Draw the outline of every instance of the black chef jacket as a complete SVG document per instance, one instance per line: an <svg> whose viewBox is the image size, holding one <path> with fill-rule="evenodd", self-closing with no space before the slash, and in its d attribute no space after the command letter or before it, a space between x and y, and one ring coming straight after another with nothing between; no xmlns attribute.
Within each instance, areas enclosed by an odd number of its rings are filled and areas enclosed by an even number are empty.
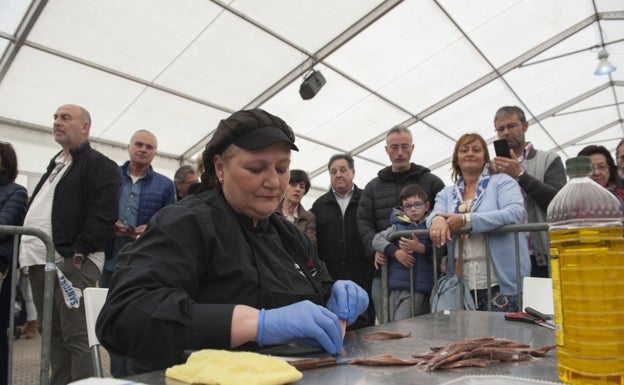
<svg viewBox="0 0 624 385"><path fill-rule="evenodd" d="M144 234L123 249L119 255L106 303L99 316L96 329L99 340L112 353L132 357L135 371L140 372L161 369L184 361L184 350L209 348L230 348L232 311L236 304L243 304L258 308L270 308L282 306L306 299L324 305L331 291L332 280L324 265L317 257L315 248L307 236L285 218L274 214L254 228L250 219L234 212L218 188L185 199L162 209L152 218Z"/></svg>

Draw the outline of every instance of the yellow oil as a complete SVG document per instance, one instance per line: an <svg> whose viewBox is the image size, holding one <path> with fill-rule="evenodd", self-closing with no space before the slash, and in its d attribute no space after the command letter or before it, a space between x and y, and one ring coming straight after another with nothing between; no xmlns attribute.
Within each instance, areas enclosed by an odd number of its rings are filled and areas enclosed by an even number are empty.
<svg viewBox="0 0 624 385"><path fill-rule="evenodd" d="M598 384L611 384L624 385L624 227L613 227L576 228L550 231L551 265L555 314L558 370L561 381L575 385Z"/></svg>

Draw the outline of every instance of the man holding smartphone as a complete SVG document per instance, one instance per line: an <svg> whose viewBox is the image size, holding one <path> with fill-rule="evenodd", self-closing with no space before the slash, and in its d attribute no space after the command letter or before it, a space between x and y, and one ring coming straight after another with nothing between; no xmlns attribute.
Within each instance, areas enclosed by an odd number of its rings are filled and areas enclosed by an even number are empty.
<svg viewBox="0 0 624 385"><path fill-rule="evenodd" d="M497 111L494 118L494 125L498 138L506 140L510 151L510 157L498 156L494 158L496 172L505 173L516 179L522 189L529 223L539 223L546 222L546 211L549 204L556 194L565 184L567 180L563 163L556 153L539 150L535 149L531 143L525 140L525 134L529 125L522 109L516 106L504 106ZM531 260L532 264L531 277L549 277L548 260L548 239L545 231L528 233Z"/></svg>

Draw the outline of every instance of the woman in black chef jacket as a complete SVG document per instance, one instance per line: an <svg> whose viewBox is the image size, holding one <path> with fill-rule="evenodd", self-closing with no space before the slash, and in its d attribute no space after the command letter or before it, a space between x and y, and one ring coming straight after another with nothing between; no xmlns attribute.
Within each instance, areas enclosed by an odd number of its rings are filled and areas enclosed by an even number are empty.
<svg viewBox="0 0 624 385"><path fill-rule="evenodd" d="M152 218L144 234L120 253L106 302L98 319L96 331L101 344L112 353L131 357L134 373L161 369L185 361L185 351L207 348L253 348L252 343L262 346L299 342L323 349L332 354L339 354L342 350L341 319L351 324L367 308L369 299L365 291L351 281L332 281L324 265L317 257L314 246L306 235L286 219L274 213L288 185L290 174L291 150L298 151L292 129L281 119L260 109L239 111L221 121L203 153L205 171L201 178L204 191L162 209Z"/></svg>

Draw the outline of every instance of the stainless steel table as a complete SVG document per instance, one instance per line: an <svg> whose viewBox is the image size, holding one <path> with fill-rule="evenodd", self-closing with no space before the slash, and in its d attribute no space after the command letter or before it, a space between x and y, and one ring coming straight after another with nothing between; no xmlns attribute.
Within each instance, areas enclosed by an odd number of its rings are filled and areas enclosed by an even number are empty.
<svg viewBox="0 0 624 385"><path fill-rule="evenodd" d="M492 337L513 339L539 346L554 344L554 331L539 326L518 322L505 321L503 313L472 311L456 311L448 313L435 313L349 332L345 338L345 353L339 358L351 358L389 353L402 358L409 358L412 354L430 352L429 347L445 345L463 339L483 337ZM485 368L470 368L448 369L430 372L424 370L424 366L396 366L376 367L352 365L342 365L303 371L304 377L295 383L299 385L351 385L356 384L365 385L440 384L467 375L488 375L520 377L555 382L559 382L556 366L556 350L552 350L544 357L523 362L493 363ZM378 330L398 331L403 333L412 332L412 337L402 339L381 341L361 340L360 335ZM180 382L165 378L163 371L133 376L132 380L151 385L180 385Z"/></svg>

